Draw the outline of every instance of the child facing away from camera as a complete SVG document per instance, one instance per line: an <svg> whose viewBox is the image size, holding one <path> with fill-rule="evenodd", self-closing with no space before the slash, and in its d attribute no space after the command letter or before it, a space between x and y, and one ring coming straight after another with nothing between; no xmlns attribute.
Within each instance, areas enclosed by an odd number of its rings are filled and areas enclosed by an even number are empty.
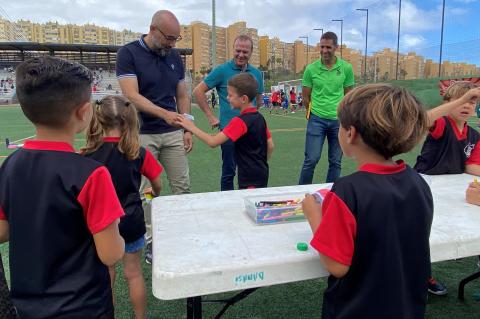
<svg viewBox="0 0 480 319"><path fill-rule="evenodd" d="M467 120L475 114L476 100L473 96L478 96L480 91L473 83L466 81L458 81L447 88L443 98L446 103L427 111L429 132L416 163L414 167L419 173L430 175L467 173L476 175L480 175L480 145L478 145L480 138L480 134L474 129L467 124ZM433 294L441 296L447 294L447 289L445 285L430 276L428 280L428 291Z"/></svg>
<svg viewBox="0 0 480 319"><path fill-rule="evenodd" d="M144 319L147 315L147 305L146 288L141 265L141 254L145 244L144 236L146 232L144 216L139 190L142 176L150 180L152 187L151 195L156 196L161 192L161 173L163 169L148 150L140 146L139 135L139 122L135 107L124 96L107 96L94 104L93 117L87 131L87 144L83 152L85 156L100 162L107 167L112 177L114 187L125 214L121 219L119 226L120 234L125 241L125 254L123 258L124 275L128 285L135 318ZM113 290L115 279L115 267L113 264L109 269L111 277L112 289Z"/></svg>
<svg viewBox="0 0 480 319"><path fill-rule="evenodd" d="M274 144L267 126L265 119L251 102L256 98L258 90L258 84L254 77L248 73L241 73L231 78L228 82L228 99L231 106L236 109L240 110L241 114L233 119L222 131L215 135L210 135L195 126L193 122L186 118L182 118L177 123L189 131L190 131L205 143L211 147L216 147L226 142L230 139L235 143L235 158L238 169L238 179L239 189L267 187L269 175L269 171L268 160L273 152Z"/></svg>
<svg viewBox="0 0 480 319"><path fill-rule="evenodd" d="M385 84L375 84L355 88L345 96L337 109L340 126L338 137L343 153L357 162L358 172L342 177L333 184L331 191L327 193L322 203L318 203L312 195L306 195L303 204L303 210L314 234L310 244L319 252L322 264L331 273L323 301L322 318L410 318L424 318L427 296L427 278L430 273L430 259L429 238L433 214L433 201L429 186L420 175L401 160L393 161L393 157L411 150L423 136L427 127L427 117L418 100L405 89Z"/></svg>
<svg viewBox="0 0 480 319"><path fill-rule="evenodd" d="M37 138L25 142L24 146L9 156L0 168L0 242L9 241L11 297L20 318L114 318L114 313L108 268L121 259L124 253L124 241L118 230L119 220L124 214L107 169L98 162L75 153L73 146L75 135L87 128L92 116L91 95L92 73L82 65L53 57L39 57L22 62L16 69L17 94L22 111L35 127Z"/></svg>

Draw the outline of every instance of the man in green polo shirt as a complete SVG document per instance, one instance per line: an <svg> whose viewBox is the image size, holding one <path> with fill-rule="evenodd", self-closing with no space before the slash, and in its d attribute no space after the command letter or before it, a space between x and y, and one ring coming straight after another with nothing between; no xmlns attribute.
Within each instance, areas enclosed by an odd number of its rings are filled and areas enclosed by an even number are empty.
<svg viewBox="0 0 480 319"><path fill-rule="evenodd" d="M248 63L253 51L253 41L248 35L240 35L233 41L233 59L222 64L213 69L202 82L198 84L192 92L199 106L206 115L209 122L212 127L218 127L222 130L236 116L240 116L240 111L231 107L227 98L227 84L229 79L238 74L243 72L247 72L254 76L259 86L257 97L253 104L259 106L261 105L263 90L263 82L262 75L259 69ZM230 140L221 145L222 155L221 191L234 190L234 180L236 169L234 142ZM205 94L215 87L219 95L220 109L220 119L219 121L208 105Z"/></svg>
<svg viewBox="0 0 480 319"><path fill-rule="evenodd" d="M338 140L339 123L337 117L337 106L347 92L353 88L354 82L354 76L351 64L335 56L335 52L338 47L338 39L335 33L327 32L322 35L320 42L321 59L309 64L306 68L303 76L302 85L303 103L306 107L308 120L305 145L305 157L298 184L312 184L315 167L320 159L325 137L328 141L328 157L329 165L326 182L334 182L340 177L342 152Z"/></svg>

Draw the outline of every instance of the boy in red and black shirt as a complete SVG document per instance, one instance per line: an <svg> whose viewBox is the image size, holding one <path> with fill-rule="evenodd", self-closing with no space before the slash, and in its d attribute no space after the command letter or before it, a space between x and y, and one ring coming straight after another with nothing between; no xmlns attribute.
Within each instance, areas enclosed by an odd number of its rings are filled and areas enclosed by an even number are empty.
<svg viewBox="0 0 480 319"><path fill-rule="evenodd" d="M472 100L468 90L478 91L473 83L466 81L462 81L452 84L446 91L444 97L445 104L428 111L429 133L422 148L421 153L418 157L414 169L420 173L430 175L470 173L468 174L480 175L480 134L474 129L467 125L467 119L475 114L476 99ZM443 283L436 281L433 277L429 277L428 282L428 291L433 294L438 295L447 295L447 289Z"/></svg>
<svg viewBox="0 0 480 319"><path fill-rule="evenodd" d="M444 96L444 100L452 103L447 103L428 111L430 131L419 155L415 167L418 172L429 175L469 173L475 175L480 175L480 133L467 124L467 120L475 114L476 100L472 101L466 93L470 90L476 88L472 82L462 81L453 84L447 89Z"/></svg>
<svg viewBox="0 0 480 319"><path fill-rule="evenodd" d="M264 118L251 103L258 93L258 84L254 77L248 73L242 73L235 76L228 81L228 99L231 106L241 110L240 116L236 117L219 133L213 136L206 133L195 126L193 122L185 118L177 122L187 130L190 131L209 146L214 147L224 143L229 139L235 142L235 158L238 169L238 179L239 189L267 187L269 174L269 167L267 162L271 155L274 147L272 138Z"/></svg>
<svg viewBox="0 0 480 319"><path fill-rule="evenodd" d="M36 139L27 141L23 148L10 155L0 169L0 241L9 241L11 288L12 300L21 318L114 318L111 288L107 265L113 265L123 256L124 242L119 233L118 224L123 212L107 169L99 163L75 153L72 147L75 135L85 129L92 117L92 108L90 103L92 76L91 72L81 65L52 57L30 59L20 64L16 70L17 94L23 113L36 126Z"/></svg>
<svg viewBox="0 0 480 319"><path fill-rule="evenodd" d="M311 195L306 195L303 204L303 210L314 234L311 244L319 253L324 267L331 273L323 301L322 318L416 319L424 318L427 299L427 278L430 272L430 261L429 238L433 214L433 201L429 186L419 174L402 161L393 161L393 156L410 151L422 137L426 129L426 115L416 98L404 89L384 84L360 86L347 94L338 107L339 128L339 142L345 156L354 158L359 168L357 172L337 180L321 204Z"/></svg>

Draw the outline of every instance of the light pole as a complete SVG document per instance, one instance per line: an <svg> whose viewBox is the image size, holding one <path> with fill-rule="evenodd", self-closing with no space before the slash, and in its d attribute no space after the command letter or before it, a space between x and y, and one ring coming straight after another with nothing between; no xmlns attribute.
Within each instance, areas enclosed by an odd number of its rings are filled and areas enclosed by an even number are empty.
<svg viewBox="0 0 480 319"><path fill-rule="evenodd" d="M212 70L216 65L216 9L215 0L212 0L212 46L211 50L212 66Z"/></svg>
<svg viewBox="0 0 480 319"><path fill-rule="evenodd" d="M315 28L312 30L317 31L321 31L321 35L323 36L324 30L323 28Z"/></svg>
<svg viewBox="0 0 480 319"><path fill-rule="evenodd" d="M341 31L340 36L341 34L340 49L340 54L342 59L343 57L342 53L343 41L343 19L334 19L331 21L337 22L341 22Z"/></svg>
<svg viewBox="0 0 480 319"><path fill-rule="evenodd" d="M399 0L399 7L398 20L398 24L397 41L397 48L396 65L396 72L395 79L398 80L398 75L399 57L399 48L400 34L400 30L401 12L401 0Z"/></svg>
<svg viewBox="0 0 480 319"><path fill-rule="evenodd" d="M308 65L309 63L309 37L307 36L301 36L298 38L302 38L306 39L307 49L307 60L305 65Z"/></svg>
<svg viewBox="0 0 480 319"><path fill-rule="evenodd" d="M442 63L442 56L443 42L444 24L445 6L445 0L443 0L442 13L441 33L440 51L439 58L439 67L438 76L441 77Z"/></svg>
<svg viewBox="0 0 480 319"><path fill-rule="evenodd" d="M358 11L362 11L366 12L366 24L365 43L364 62L364 78L365 84L367 81L367 59L368 41L368 9L364 9L362 8L360 9L355 9Z"/></svg>

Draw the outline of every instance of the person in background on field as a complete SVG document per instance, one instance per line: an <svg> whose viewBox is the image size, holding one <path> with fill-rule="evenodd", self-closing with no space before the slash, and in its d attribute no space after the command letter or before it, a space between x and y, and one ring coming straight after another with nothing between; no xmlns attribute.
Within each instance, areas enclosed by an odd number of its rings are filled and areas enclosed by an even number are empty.
<svg viewBox="0 0 480 319"><path fill-rule="evenodd" d="M211 100L212 110L214 110L216 105L216 96L214 90L211 90Z"/></svg>
<svg viewBox="0 0 480 319"><path fill-rule="evenodd" d="M328 169L326 182L333 182L340 177L342 152L338 140L339 123L337 117L337 106L347 92L353 88L354 82L354 77L352 65L336 56L335 52L338 47L338 40L336 34L332 32L326 32L321 36L320 43L321 58L307 66L303 75L302 86L303 104L306 108L307 126L305 144L305 155L299 179L299 184L312 184L315 168L321 157L325 138L328 140Z"/></svg>
<svg viewBox="0 0 480 319"><path fill-rule="evenodd" d="M173 194L181 194L190 193L190 179L187 155L192 149L193 145L191 133L182 129L175 123L180 114L189 114L191 110L190 99L185 82L185 76L184 65L179 53L174 48L177 42L181 40L179 21L172 12L165 10L159 10L152 17L148 34L144 34L137 40L129 43L120 48L117 54L116 67L117 78L123 94L127 98L134 104L138 111L141 119L140 136L141 145L149 150L165 169L170 188ZM150 264L152 259L151 207L146 200L142 197L144 205L147 243L145 251L145 261ZM142 190L148 187L148 180L144 178L141 186Z"/></svg>
<svg viewBox="0 0 480 319"><path fill-rule="evenodd" d="M295 87L292 87L290 91L290 99L291 113L295 113L296 107L296 102L297 100L295 91Z"/></svg>
<svg viewBox="0 0 480 319"><path fill-rule="evenodd" d="M257 95L252 101L253 105L259 108L262 102L263 84L263 79L261 71L249 62L253 52L254 47L252 38L247 35L238 35L233 42L233 59L214 68L201 83L198 84L192 92L195 97L200 108L205 114L212 128L219 127L221 131L227 126L234 117L240 114L239 109L232 107L227 98L227 84L230 78L241 73L248 73L253 75L259 85ZM234 179L237 166L235 159L235 146L232 140L228 140L221 144L222 156L222 168L220 185L221 191L234 190ZM220 117L219 120L209 108L204 97L205 92L214 88L218 91L220 103Z"/></svg>
<svg viewBox="0 0 480 319"><path fill-rule="evenodd" d="M268 110L270 107L270 98L268 94L266 93L264 93L263 96L263 102L264 108L265 106ZM270 112L271 114L271 109Z"/></svg>
<svg viewBox="0 0 480 319"><path fill-rule="evenodd" d="M302 109L303 105L302 96L302 92L299 92L297 96L297 105L298 109Z"/></svg>

